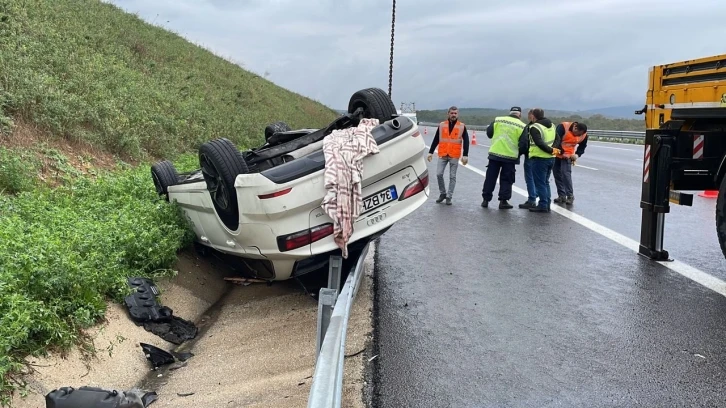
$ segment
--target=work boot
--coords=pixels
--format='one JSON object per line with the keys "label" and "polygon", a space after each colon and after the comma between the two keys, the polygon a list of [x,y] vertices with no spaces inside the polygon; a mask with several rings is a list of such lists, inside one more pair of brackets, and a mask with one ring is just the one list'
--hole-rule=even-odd
{"label": "work boot", "polygon": [[519,208],[522,209],[527,209],[536,207],[536,202],[528,201],[524,202],[526,203],[519,204]]}
{"label": "work boot", "polygon": [[530,208],[529,210],[530,212],[543,213],[548,213],[551,211],[550,208],[537,206],[533,208]]}
{"label": "work boot", "polygon": [[440,203],[444,201],[446,199],[446,195],[440,195],[438,199],[437,198],[436,203]]}
{"label": "work boot", "polygon": [[567,197],[565,203],[567,205],[572,205],[574,201],[574,195],[571,195]]}
{"label": "work boot", "polygon": [[452,205],[452,198],[446,198],[446,205]]}
{"label": "work boot", "polygon": [[509,204],[507,200],[500,200],[499,209],[511,209],[514,207],[510,204]]}
{"label": "work boot", "polygon": [[561,204],[565,203],[567,198],[566,196],[560,196],[552,201],[555,203],[560,204]]}
{"label": "work boot", "polygon": [[481,207],[486,208],[488,208],[488,202],[487,200],[483,200],[481,204]]}

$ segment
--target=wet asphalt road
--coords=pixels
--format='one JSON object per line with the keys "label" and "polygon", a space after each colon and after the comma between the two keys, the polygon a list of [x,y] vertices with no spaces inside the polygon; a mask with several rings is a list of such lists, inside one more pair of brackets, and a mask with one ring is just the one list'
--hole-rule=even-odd
{"label": "wet asphalt road", "polygon": [[[453,206],[436,203],[435,160],[428,166],[432,179],[431,199],[415,214],[399,222],[380,239],[376,256],[377,335],[376,406],[380,407],[589,406],[726,406],[726,298],[558,214],[534,214],[516,208],[506,211],[479,208],[483,177],[460,166]],[[639,237],[639,179],[642,166],[642,147],[591,144],[579,164],[596,169],[576,168],[574,176],[576,203],[571,210],[637,241]],[[713,230],[713,202],[695,196],[695,208],[674,208],[667,221],[666,247],[675,258],[723,280],[726,266]],[[469,164],[485,171],[488,140],[477,131],[478,147],[473,145]],[[520,165],[516,185],[525,188]],[[514,194],[513,205],[524,199]]]}

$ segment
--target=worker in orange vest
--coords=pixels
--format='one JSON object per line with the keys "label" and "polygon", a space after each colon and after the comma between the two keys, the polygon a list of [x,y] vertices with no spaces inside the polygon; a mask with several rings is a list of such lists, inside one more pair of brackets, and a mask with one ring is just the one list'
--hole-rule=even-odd
{"label": "worker in orange vest", "polygon": [[553,173],[558,194],[558,198],[554,199],[553,202],[561,204],[572,205],[574,201],[574,195],[572,179],[572,166],[580,156],[584,153],[587,143],[587,127],[585,123],[579,122],[563,122],[556,127],[556,135],[561,141],[562,153],[556,156]]}
{"label": "worker in orange vest", "polygon": [[[437,177],[440,195],[436,202],[441,204],[445,199],[447,205],[452,205],[452,198],[456,182],[456,175],[458,167],[458,163],[461,158],[462,165],[467,165],[468,161],[469,139],[468,132],[464,123],[458,120],[459,112],[457,106],[451,106],[448,111],[448,120],[441,122],[432,142],[427,159],[430,163],[431,162],[434,151],[438,146],[438,155],[439,159],[437,169]],[[449,188],[447,192],[444,180],[444,173],[447,163],[449,166]]]}

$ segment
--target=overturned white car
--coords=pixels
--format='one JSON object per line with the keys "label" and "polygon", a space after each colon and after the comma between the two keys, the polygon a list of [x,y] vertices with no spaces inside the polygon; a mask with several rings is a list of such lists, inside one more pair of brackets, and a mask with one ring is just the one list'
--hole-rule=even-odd
{"label": "overturned white car", "polygon": [[291,130],[282,121],[265,128],[266,143],[261,147],[241,152],[227,139],[218,139],[203,144],[198,151],[201,169],[188,173],[179,174],[168,160],[153,164],[151,172],[157,192],[178,203],[190,220],[199,244],[239,258],[251,276],[268,280],[285,280],[324,267],[332,254],[341,254],[341,247],[333,240],[334,220],[326,213],[321,205],[328,192],[325,185],[326,157],[323,150],[324,139],[334,132],[358,127],[366,119],[376,119],[381,122],[368,131],[379,151],[362,158],[360,214],[352,220],[353,231],[346,244],[351,253],[361,250],[367,242],[380,236],[397,221],[410,214],[422,205],[429,195],[427,166],[424,159],[425,145],[416,124],[408,118],[397,116],[395,107],[386,93],[378,88],[369,88],[355,93],[350,99],[348,113],[338,118],[324,129]]}

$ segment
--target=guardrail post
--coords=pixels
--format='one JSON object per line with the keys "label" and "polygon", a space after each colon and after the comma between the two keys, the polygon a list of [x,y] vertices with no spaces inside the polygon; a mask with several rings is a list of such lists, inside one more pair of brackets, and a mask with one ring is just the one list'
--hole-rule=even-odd
{"label": "guardrail post", "polygon": [[340,291],[340,287],[342,271],[342,256],[330,256],[329,265],[328,288],[333,289]]}
{"label": "guardrail post", "polygon": [[320,352],[323,341],[329,325],[332,314],[340,289],[342,270],[342,256],[330,256],[329,263],[328,288],[320,288],[319,299],[317,330],[316,357]]}
{"label": "guardrail post", "polygon": [[338,292],[336,289],[326,288],[321,288],[319,294],[319,301],[317,325],[316,357],[319,355],[326,333],[328,329],[333,311],[337,298]]}

